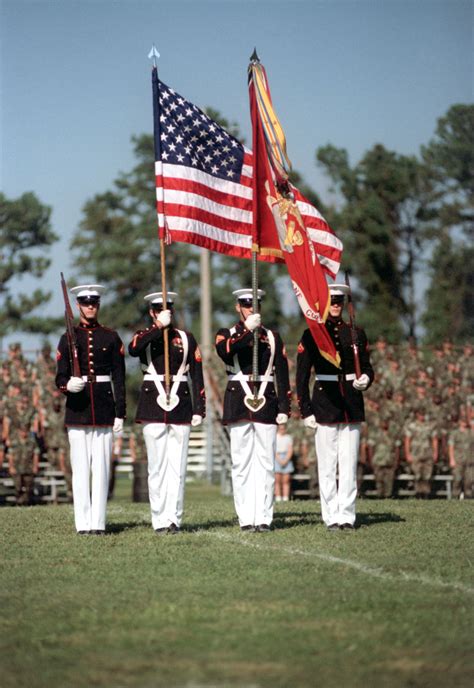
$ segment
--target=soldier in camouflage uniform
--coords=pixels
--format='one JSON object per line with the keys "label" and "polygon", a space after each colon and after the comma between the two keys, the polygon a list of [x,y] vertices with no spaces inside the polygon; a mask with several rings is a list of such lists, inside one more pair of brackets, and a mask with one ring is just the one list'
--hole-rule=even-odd
{"label": "soldier in camouflage uniform", "polygon": [[423,406],[419,406],[415,413],[415,419],[408,424],[405,433],[404,444],[406,458],[411,467],[414,477],[416,498],[429,499],[431,492],[431,483],[434,465],[438,459],[438,439],[434,424],[428,420]]}
{"label": "soldier in camouflage uniform", "polygon": [[0,470],[3,470],[3,462],[5,458],[6,448],[5,439],[6,441],[6,397],[10,379],[8,366],[6,362],[1,363],[0,380]]}
{"label": "soldier in camouflage uniform", "polygon": [[395,475],[399,463],[400,455],[400,447],[401,443],[398,428],[396,425],[390,422],[390,418],[388,414],[380,414],[374,425],[370,427],[370,436],[368,444],[368,448],[369,460],[374,472],[377,493],[377,497],[382,498],[389,498],[393,496],[393,490]]}
{"label": "soldier in camouflage uniform", "polygon": [[133,462],[147,462],[146,444],[143,438],[143,433],[141,430],[137,431],[133,425],[129,436],[129,443],[130,455]]}
{"label": "soldier in camouflage uniform", "polygon": [[137,431],[137,426],[132,426],[129,437],[129,446],[130,454],[133,464],[133,472],[134,476],[133,483],[133,502],[149,502],[148,477],[148,462],[147,451],[144,437],[141,429]]}
{"label": "soldier in camouflage uniform", "polygon": [[388,361],[388,364],[381,371],[380,391],[390,389],[392,393],[404,387],[405,385],[405,374],[398,358],[395,358]]}
{"label": "soldier in camouflage uniform", "polygon": [[474,353],[472,344],[466,343],[459,358],[459,374],[461,378],[461,388],[466,391],[466,396],[472,393],[474,382]]}
{"label": "soldier in camouflage uniform", "polygon": [[14,375],[16,369],[21,366],[27,364],[27,362],[23,355],[22,350],[21,344],[18,342],[14,342],[9,345],[8,352],[8,358],[6,362],[9,368],[11,374]]}
{"label": "soldier in camouflage uniform", "polygon": [[9,472],[14,481],[16,504],[20,506],[31,505],[33,501],[33,496],[34,476],[38,473],[39,457],[40,453],[39,448],[34,437],[30,431],[32,418],[33,414],[25,409],[20,417],[17,418],[18,425],[11,426],[15,431],[11,434],[8,453],[9,468]]}
{"label": "soldier in camouflage uniform", "polygon": [[[363,489],[364,478],[369,466],[369,425],[367,421],[364,421],[361,425],[361,429],[359,453],[356,478],[357,482],[357,497],[363,497]],[[366,411],[366,418],[367,416],[367,409]]]}
{"label": "soldier in camouflage uniform", "polygon": [[46,396],[40,414],[39,430],[45,457],[52,468],[62,472],[66,482],[68,499],[72,502],[72,470],[69,457],[69,446],[64,422],[65,398],[58,389],[53,389],[50,394]]}
{"label": "soldier in camouflage uniform", "polygon": [[288,431],[293,439],[294,454],[292,459],[294,463],[296,473],[309,474],[308,488],[310,492],[310,496],[315,498],[317,494],[318,479],[317,478],[317,463],[314,436],[314,431],[305,427],[301,420],[299,410],[296,406],[289,420],[288,425]]}
{"label": "soldier in camouflage uniform", "polygon": [[403,372],[406,376],[412,376],[417,377],[419,372],[424,366],[423,355],[416,345],[413,339],[411,338],[407,347],[402,347],[400,350],[400,359]]}
{"label": "soldier in camouflage uniform", "polygon": [[5,401],[2,435],[4,440],[5,448],[7,455],[10,446],[16,439],[17,431],[27,420],[30,424],[32,432],[37,432],[38,425],[36,412],[31,404],[28,396],[23,395],[17,382],[11,382]]}
{"label": "soldier in camouflage uniform", "polygon": [[448,441],[449,461],[453,474],[453,497],[458,498],[462,495],[466,498],[473,499],[474,489],[474,434],[472,428],[467,422],[465,416],[460,416],[457,428],[452,431]]}
{"label": "soldier in camouflage uniform", "polygon": [[51,344],[44,344],[37,358],[36,362],[37,376],[45,383],[50,382],[47,386],[52,389],[55,385],[56,365],[55,359],[51,355]]}
{"label": "soldier in camouflage uniform", "polygon": [[5,458],[6,450],[6,429],[5,406],[5,401],[2,395],[0,398],[0,471],[3,471],[3,463]]}
{"label": "soldier in camouflage uniform", "polygon": [[435,428],[439,440],[438,463],[438,471],[441,470],[445,472],[448,467],[448,447],[447,443],[451,421],[448,421],[445,407],[444,406],[441,394],[437,391],[432,395],[429,410],[429,418],[432,422]]}

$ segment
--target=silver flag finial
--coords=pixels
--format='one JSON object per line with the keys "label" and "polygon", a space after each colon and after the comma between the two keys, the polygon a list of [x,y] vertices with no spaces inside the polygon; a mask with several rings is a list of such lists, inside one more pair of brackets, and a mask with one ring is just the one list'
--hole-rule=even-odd
{"label": "silver flag finial", "polygon": [[148,55],[148,58],[154,60],[154,65],[156,68],[156,59],[160,57],[160,55],[154,44],[153,45]]}

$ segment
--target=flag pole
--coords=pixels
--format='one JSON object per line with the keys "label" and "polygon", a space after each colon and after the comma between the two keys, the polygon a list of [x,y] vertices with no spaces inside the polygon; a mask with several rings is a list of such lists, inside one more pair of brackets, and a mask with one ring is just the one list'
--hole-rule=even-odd
{"label": "flag pole", "polygon": [[[164,191],[161,153],[160,124],[159,90],[157,60],[160,56],[154,44],[153,45],[148,57],[153,59],[152,75],[153,97],[154,133],[154,140],[155,162],[156,165],[155,174],[159,181],[157,197],[158,225],[159,230],[160,248],[161,284],[163,306],[166,307],[167,301],[166,264],[165,239]],[[170,403],[170,372],[169,349],[169,331],[167,326],[163,329],[164,352],[164,377],[166,398],[165,402],[166,408]]]}
{"label": "flag pole", "polygon": [[[255,328],[253,332],[252,372],[253,383],[254,403],[256,406],[258,402],[258,354],[259,328]],[[258,248],[252,248],[252,259],[251,263],[252,273],[252,290],[253,310],[254,314],[259,312],[258,297],[258,281],[257,258]]]}
{"label": "flag pole", "polygon": [[[257,208],[258,198],[256,191],[256,182],[254,177],[253,202],[253,229],[251,262],[252,278],[252,290],[253,312],[259,313],[258,290],[258,278],[257,257],[259,250],[257,226],[258,218]],[[265,402],[259,397],[258,376],[258,354],[259,328],[255,328],[253,332],[252,372],[253,388],[253,399],[247,400],[255,411]],[[252,79],[252,65],[260,62],[255,48],[250,58],[249,73],[249,79]],[[256,158],[254,161],[254,175],[257,169]],[[256,155],[256,149],[253,145],[253,151],[255,157]]]}

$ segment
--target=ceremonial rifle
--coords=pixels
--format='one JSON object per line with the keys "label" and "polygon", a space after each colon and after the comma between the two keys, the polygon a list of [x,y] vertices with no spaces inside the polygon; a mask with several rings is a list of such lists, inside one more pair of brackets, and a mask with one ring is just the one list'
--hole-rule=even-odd
{"label": "ceremonial rifle", "polygon": [[81,377],[81,373],[80,368],[77,347],[76,336],[74,328],[74,320],[72,311],[69,300],[67,286],[62,271],[61,274],[61,284],[65,308],[65,317],[66,329],[72,374],[75,377]]}
{"label": "ceremonial rifle", "polygon": [[345,282],[348,288],[348,306],[350,326],[352,346],[354,357],[354,363],[356,378],[360,378],[361,374],[359,351],[357,332],[355,324],[355,316],[351,290],[348,271],[345,271]]}

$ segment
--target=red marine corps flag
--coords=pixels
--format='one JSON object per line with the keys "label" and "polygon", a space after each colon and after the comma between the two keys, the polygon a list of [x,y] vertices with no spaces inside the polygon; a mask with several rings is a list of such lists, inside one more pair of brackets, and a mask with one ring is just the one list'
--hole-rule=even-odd
{"label": "red marine corps flag", "polygon": [[295,293],[315,341],[322,355],[334,365],[339,366],[339,356],[324,325],[329,309],[330,297],[325,274],[335,278],[340,266],[342,245],[322,216],[288,180],[288,173],[291,165],[286,153],[285,137],[274,111],[265,71],[254,52],[249,67],[249,90],[253,137],[253,200],[254,228],[258,235],[254,240],[262,251],[278,242],[278,249],[274,248],[285,260]]}

